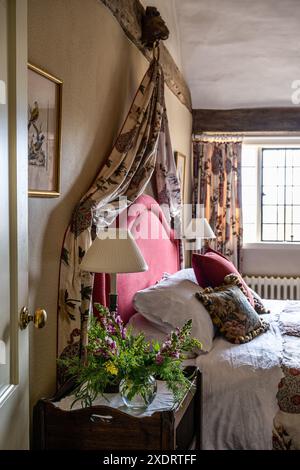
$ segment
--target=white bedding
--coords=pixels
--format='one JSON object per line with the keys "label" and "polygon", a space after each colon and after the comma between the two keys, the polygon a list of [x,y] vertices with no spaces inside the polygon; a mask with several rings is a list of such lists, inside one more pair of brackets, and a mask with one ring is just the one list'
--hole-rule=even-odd
{"label": "white bedding", "polygon": [[[297,325],[300,333],[300,302],[290,301],[265,300],[264,304],[271,310],[271,314],[260,316],[270,323],[270,329],[249,342],[242,344],[232,344],[219,336],[214,339],[212,349],[207,353],[200,354],[197,358],[185,361],[186,364],[196,364],[202,372],[203,377],[202,432],[202,441],[203,449],[210,450],[240,449],[253,450],[263,450],[272,449],[272,434],[274,418],[279,430],[282,426],[297,444],[295,448],[300,448],[300,413],[293,414],[280,412],[276,397],[279,382],[284,376],[281,366],[285,364],[289,367],[300,368],[300,337],[283,334],[282,325]],[[151,328],[151,338],[155,337],[155,331]],[[147,330],[147,325],[140,328]]]}
{"label": "white bedding", "polygon": [[[286,305],[286,301],[265,301],[266,306],[271,309],[271,314],[261,316],[270,323],[270,329],[266,332],[248,343],[237,345],[232,344],[218,336],[214,341],[213,349],[207,354],[198,356],[195,360],[203,375],[203,449],[272,449],[272,433],[273,421],[278,409],[276,397],[279,382],[283,376],[280,365],[283,355],[283,338],[279,328],[279,314]],[[295,348],[293,342],[298,341],[298,350],[300,356],[300,338],[290,337],[285,337],[285,341],[291,341],[291,348]],[[300,303],[293,302],[293,308],[300,312]]]}

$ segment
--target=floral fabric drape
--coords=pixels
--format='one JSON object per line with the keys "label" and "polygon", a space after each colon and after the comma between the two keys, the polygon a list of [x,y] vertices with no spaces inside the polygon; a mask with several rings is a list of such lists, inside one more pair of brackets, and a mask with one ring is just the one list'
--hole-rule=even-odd
{"label": "floral fabric drape", "polygon": [[164,95],[164,79],[162,70],[156,58],[152,62],[139,87],[121,131],[116,141],[113,149],[89,190],[82,198],[73,212],[71,222],[66,232],[61,256],[58,307],[58,354],[63,356],[77,354],[81,354],[87,339],[87,325],[89,314],[91,310],[91,297],[93,286],[93,274],[80,271],[80,263],[84,255],[89,248],[99,229],[111,224],[121,211],[125,209],[142,194],[152,175],[156,166],[157,154],[161,156],[164,167],[164,179],[173,181],[170,187],[165,184],[165,189],[172,218],[179,213],[180,200],[178,196],[179,184],[176,175],[173,153],[169,151],[163,151],[166,141],[157,145],[164,137],[164,132],[169,130],[161,124],[166,123]]}
{"label": "floral fabric drape", "polygon": [[[241,139],[231,139],[213,140],[209,138],[202,137],[201,140],[194,140],[193,145],[194,179],[193,202],[194,209],[197,204],[204,205],[204,213],[212,228],[216,236],[216,240],[212,243],[218,251],[222,252],[225,256],[229,257],[238,269],[241,269],[242,225],[241,190],[241,152],[242,144]],[[201,214],[193,214],[198,216]]]}

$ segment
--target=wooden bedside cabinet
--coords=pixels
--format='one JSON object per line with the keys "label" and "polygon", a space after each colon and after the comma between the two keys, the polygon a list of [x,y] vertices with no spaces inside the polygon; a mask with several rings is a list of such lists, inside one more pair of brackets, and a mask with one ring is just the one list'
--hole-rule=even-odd
{"label": "wooden bedside cabinet", "polygon": [[69,410],[59,408],[59,402],[54,404],[56,397],[50,400],[44,399],[38,401],[34,408],[34,418],[33,422],[34,444],[34,449],[66,449],[89,450],[174,450],[201,449],[201,376],[200,371],[190,367],[186,369],[188,375],[196,371],[191,387],[180,404],[175,408],[155,412],[149,416],[137,417],[113,407],[96,405],[91,407]]}

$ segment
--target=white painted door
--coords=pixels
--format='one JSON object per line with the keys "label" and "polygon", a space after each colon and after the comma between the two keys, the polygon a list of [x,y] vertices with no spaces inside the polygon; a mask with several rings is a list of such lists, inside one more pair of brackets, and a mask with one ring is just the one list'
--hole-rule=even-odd
{"label": "white painted door", "polygon": [[27,305],[28,287],[27,252],[27,141],[27,0],[0,0],[0,160],[1,164],[0,175],[0,286],[0,449],[27,449],[29,445],[29,397],[28,388],[29,373],[28,350],[28,329],[20,330],[18,322],[21,308]]}

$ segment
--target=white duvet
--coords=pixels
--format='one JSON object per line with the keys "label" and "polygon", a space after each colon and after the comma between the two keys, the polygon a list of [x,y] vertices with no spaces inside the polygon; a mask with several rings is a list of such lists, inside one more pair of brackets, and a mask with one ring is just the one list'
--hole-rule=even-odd
{"label": "white duvet", "polygon": [[[270,329],[266,332],[248,343],[239,345],[232,344],[220,337],[215,338],[213,348],[209,353],[198,356],[196,363],[202,372],[203,376],[203,406],[202,443],[204,449],[254,449],[272,449],[272,435],[273,421],[278,409],[276,397],[279,382],[283,375],[280,365],[283,352],[283,339],[278,325],[279,315],[286,302],[282,301],[265,301],[267,307],[271,309],[271,314],[261,316],[270,323]],[[300,301],[297,307],[300,312]]]}
{"label": "white duvet", "polygon": [[[210,352],[201,354],[196,359],[184,361],[187,364],[196,364],[202,372],[203,379],[202,400],[202,448],[208,450],[225,450],[229,449],[238,450],[271,450],[273,446],[272,441],[273,422],[277,429],[284,429],[284,439],[292,438],[294,448],[300,449],[300,413],[290,414],[279,410],[276,396],[279,382],[284,376],[281,366],[300,368],[300,337],[283,334],[282,325],[297,325],[299,333],[300,317],[300,301],[287,301],[265,300],[264,304],[271,310],[271,314],[261,315],[264,320],[270,323],[270,329],[250,342],[239,345],[232,344],[219,336],[214,339],[212,348]],[[141,329],[147,329],[143,324]],[[154,337],[155,332],[151,330]]]}

